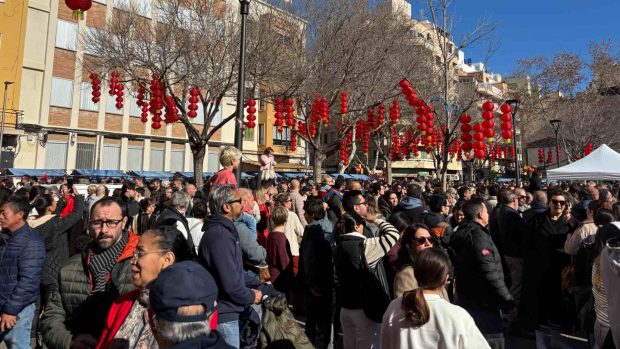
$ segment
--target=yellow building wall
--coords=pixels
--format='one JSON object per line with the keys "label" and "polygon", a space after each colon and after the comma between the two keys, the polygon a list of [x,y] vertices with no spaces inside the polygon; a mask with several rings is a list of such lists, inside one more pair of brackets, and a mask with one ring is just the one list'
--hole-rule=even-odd
{"label": "yellow building wall", "polygon": [[[15,84],[8,86],[6,110],[10,111],[19,109],[20,85],[22,77],[22,69],[28,8],[28,0],[0,0],[0,85],[2,90],[0,98],[3,98],[4,86],[4,81],[11,81]],[[15,120],[9,120],[9,118],[15,118],[14,113],[7,113],[7,126],[15,124]]]}

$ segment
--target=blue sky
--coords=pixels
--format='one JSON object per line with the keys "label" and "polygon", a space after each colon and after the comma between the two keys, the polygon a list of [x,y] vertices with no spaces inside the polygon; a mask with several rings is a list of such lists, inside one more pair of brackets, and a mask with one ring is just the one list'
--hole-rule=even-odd
{"label": "blue sky", "polygon": [[[456,18],[453,33],[456,38],[474,28],[481,18],[488,18],[498,23],[498,29],[495,34],[496,40],[499,44],[499,48],[489,60],[488,65],[491,71],[506,76],[514,70],[518,59],[528,57],[542,55],[550,57],[554,52],[571,51],[587,56],[589,41],[611,39],[620,42],[620,29],[618,25],[620,13],[620,0],[454,0],[451,9]],[[485,59],[486,45],[478,45],[465,50],[466,56],[475,62]],[[424,1],[416,0],[408,0],[412,5],[413,18],[418,18],[420,9],[424,8]]]}

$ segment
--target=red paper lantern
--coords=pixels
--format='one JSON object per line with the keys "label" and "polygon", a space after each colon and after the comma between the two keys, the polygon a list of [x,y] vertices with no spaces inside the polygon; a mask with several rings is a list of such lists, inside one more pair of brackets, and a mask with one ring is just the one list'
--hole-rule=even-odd
{"label": "red paper lantern", "polygon": [[65,3],[68,8],[72,10],[72,18],[78,20],[83,20],[84,18],[84,12],[85,12],[90,9],[92,5],[92,1],[90,0],[65,0]]}
{"label": "red paper lantern", "polygon": [[482,108],[485,112],[486,111],[492,112],[495,108],[495,107],[494,103],[490,101],[485,101],[487,102],[483,103]]}
{"label": "red paper lantern", "polygon": [[378,128],[383,126],[384,122],[385,107],[383,104],[379,104],[378,109],[377,122],[376,127]]}
{"label": "red paper lantern", "polygon": [[247,128],[253,129],[256,125],[254,121],[256,120],[256,114],[255,116],[256,111],[257,111],[255,107],[257,102],[253,99],[248,99],[246,102],[246,107],[247,105],[246,111],[248,115],[246,117],[247,122],[245,124]]}
{"label": "red paper lantern", "polygon": [[348,92],[346,91],[342,91],[340,94],[341,110],[341,114],[345,114],[348,113]]}
{"label": "red paper lantern", "polygon": [[510,113],[512,112],[512,108],[509,104],[503,103],[500,107],[501,112],[505,114],[506,113]]}
{"label": "red paper lantern", "polygon": [[101,93],[100,91],[101,87],[100,85],[101,81],[96,73],[92,73],[88,76],[91,81],[91,85],[92,91],[91,93],[92,97],[91,99],[93,103],[98,103],[100,100]]}

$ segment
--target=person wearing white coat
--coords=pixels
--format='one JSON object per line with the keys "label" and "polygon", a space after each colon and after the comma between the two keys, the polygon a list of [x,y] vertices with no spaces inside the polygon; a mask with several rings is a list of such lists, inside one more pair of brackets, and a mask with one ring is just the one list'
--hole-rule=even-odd
{"label": "person wearing white coat", "polygon": [[473,319],[466,310],[443,299],[440,295],[447,282],[450,263],[447,256],[441,251],[431,248],[420,252],[415,261],[414,272],[419,285],[417,289],[408,291],[390,303],[384,315],[381,330],[381,349],[467,349],[471,348],[482,349],[490,348],[489,344],[476,326]]}

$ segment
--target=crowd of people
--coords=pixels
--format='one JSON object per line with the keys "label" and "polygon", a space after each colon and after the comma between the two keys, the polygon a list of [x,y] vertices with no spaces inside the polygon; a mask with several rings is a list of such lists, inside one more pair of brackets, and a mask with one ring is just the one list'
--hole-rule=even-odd
{"label": "crowd of people", "polygon": [[587,338],[595,348],[620,348],[620,294],[612,291],[620,281],[620,203],[616,202],[620,186],[593,182],[542,184],[538,176],[521,186],[490,182],[452,183],[446,191],[434,179],[412,178],[398,179],[393,182],[347,180],[324,175],[316,183],[313,178],[275,179],[273,154],[266,151],[256,187],[237,181],[234,172],[240,163],[241,151],[227,146],[220,152],[221,169],[200,188],[183,178],[121,180],[122,188],[111,193],[105,183],[89,184],[87,195],[80,195],[70,179],[24,178],[17,184],[2,182],[0,189],[0,340],[10,348],[46,347],[51,349],[134,348],[259,348],[271,347],[360,349],[371,348],[504,348],[506,334],[534,339],[538,348],[566,348],[561,332]]}

